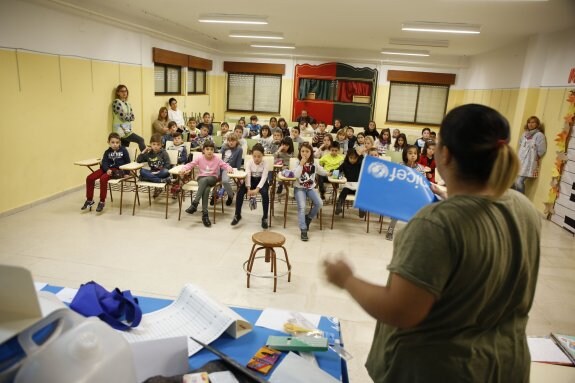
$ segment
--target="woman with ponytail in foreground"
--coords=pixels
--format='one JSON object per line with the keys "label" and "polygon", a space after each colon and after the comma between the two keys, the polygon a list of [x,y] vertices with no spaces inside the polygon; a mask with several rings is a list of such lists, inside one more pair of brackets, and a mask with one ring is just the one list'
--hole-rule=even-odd
{"label": "woman with ponytail in foreground", "polygon": [[532,306],[539,264],[541,223],[538,213],[525,196],[510,189],[518,173],[518,159],[508,144],[510,131],[507,120],[496,111],[486,106],[471,104],[455,108],[446,115],[440,129],[435,157],[438,169],[446,183],[449,198],[421,209],[396,236],[387,284],[382,287],[357,278],[345,261],[325,262],[326,276],[331,283],[346,290],[372,316],[378,321],[366,367],[374,382],[529,382],[530,358],[525,332],[529,311]]}

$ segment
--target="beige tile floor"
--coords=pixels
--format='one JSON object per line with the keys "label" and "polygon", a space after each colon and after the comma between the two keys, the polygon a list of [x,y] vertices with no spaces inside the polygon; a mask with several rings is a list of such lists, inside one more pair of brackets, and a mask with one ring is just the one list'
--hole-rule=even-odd
{"label": "beige tile floor", "polygon": [[[317,220],[312,223],[309,243],[300,242],[294,206],[290,209],[287,228],[283,230],[277,212],[272,230],[284,233],[293,271],[291,284],[285,279],[279,280],[277,293],[273,293],[270,279],[253,279],[250,290],[246,288],[242,264],[247,258],[251,245],[251,234],[260,230],[260,205],[254,213],[245,206],[241,223],[236,227],[229,226],[233,214],[231,208],[217,214],[217,223],[208,229],[203,227],[198,213],[192,216],[183,213],[182,221],[177,221],[177,202],[170,200],[169,217],[164,220],[164,202],[157,202],[150,209],[145,198],[135,217],[127,209],[120,217],[118,201],[110,202],[102,214],[79,212],[84,199],[82,191],[77,191],[12,215],[0,217],[0,263],[24,266],[32,271],[35,280],[73,288],[88,280],[95,280],[110,288],[118,286],[141,295],[174,298],[185,283],[194,283],[207,290],[215,298],[226,304],[254,308],[276,307],[335,316],[340,319],[346,348],[355,356],[348,364],[351,382],[370,382],[363,365],[369,349],[375,322],[344,293],[327,285],[322,275],[321,260],[340,251],[349,259],[358,274],[373,282],[384,283],[388,277],[386,267],[391,257],[393,244],[378,233],[375,221],[367,235],[365,224],[352,209],[344,220],[338,217],[333,231],[328,226],[332,206],[324,209],[325,225],[321,232]],[[542,335],[557,331],[575,334],[575,241],[574,236],[545,220],[543,224],[541,267],[537,292],[528,327],[529,335]]]}

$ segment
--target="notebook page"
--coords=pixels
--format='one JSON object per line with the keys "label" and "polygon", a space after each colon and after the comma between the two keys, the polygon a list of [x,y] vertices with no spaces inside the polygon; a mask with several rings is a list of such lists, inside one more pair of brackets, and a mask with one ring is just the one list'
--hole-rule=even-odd
{"label": "notebook page", "polygon": [[246,321],[228,307],[217,302],[211,298],[201,289],[188,283],[173,303],[162,309],[142,316],[142,320],[139,326],[127,332],[121,332],[129,342],[134,342],[180,336],[188,336],[188,356],[192,355],[201,350],[202,346],[189,339],[189,335],[208,344],[217,338],[238,320]]}

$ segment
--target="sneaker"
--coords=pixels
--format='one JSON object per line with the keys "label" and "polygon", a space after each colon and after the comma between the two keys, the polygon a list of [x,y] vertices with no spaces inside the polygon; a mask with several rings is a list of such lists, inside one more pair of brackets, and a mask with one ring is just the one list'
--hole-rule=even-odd
{"label": "sneaker", "polygon": [[198,203],[196,202],[192,202],[191,206],[184,211],[189,214],[194,214],[197,210]]}
{"label": "sneaker", "polygon": [[341,203],[339,201],[336,205],[335,212],[336,215],[340,215],[342,213],[343,209],[343,207]]}
{"label": "sneaker", "polygon": [[202,223],[203,223],[205,227],[211,227],[211,222],[210,222],[208,213],[204,212],[202,215]]}
{"label": "sneaker", "polygon": [[[312,222],[312,218],[310,218],[310,217],[306,215],[305,218],[305,222],[307,229],[308,231],[309,229],[310,223]],[[307,232],[306,233],[307,235]]]}
{"label": "sneaker", "polygon": [[215,202],[215,196],[213,192],[212,195],[210,198],[210,206],[214,206]]}
{"label": "sneaker", "polygon": [[92,200],[93,201],[86,200],[84,204],[81,208],[81,210],[85,210],[85,209],[89,208],[91,212],[92,206],[93,206],[95,202]]}
{"label": "sneaker", "polygon": [[97,209],[96,207],[96,212],[100,212],[104,209],[105,205],[105,203],[101,201],[98,204]]}
{"label": "sneaker", "polygon": [[162,189],[158,188],[155,188],[153,195],[153,197],[154,199],[158,197],[162,192]]}
{"label": "sneaker", "polygon": [[261,222],[261,226],[263,229],[267,229],[269,227],[268,223],[268,219],[266,218],[262,218]]}
{"label": "sneaker", "polygon": [[359,218],[363,218],[362,219],[365,217],[366,213],[366,211],[360,209],[359,212]]}
{"label": "sneaker", "polygon": [[234,215],[233,219],[231,223],[232,226],[234,226],[238,224],[242,217],[240,216],[242,215]]}
{"label": "sneaker", "polygon": [[232,197],[228,197],[226,201],[226,206],[231,206],[233,201],[233,195]]}
{"label": "sneaker", "polygon": [[321,193],[321,199],[324,200],[326,199],[325,194],[325,192],[321,192],[320,195]]}
{"label": "sneaker", "polygon": [[307,231],[306,230],[302,230],[301,233],[300,237],[302,241],[308,241],[309,237],[308,239]]}
{"label": "sneaker", "polygon": [[160,181],[163,183],[169,184],[168,185],[172,183],[171,177],[167,177],[163,179]]}

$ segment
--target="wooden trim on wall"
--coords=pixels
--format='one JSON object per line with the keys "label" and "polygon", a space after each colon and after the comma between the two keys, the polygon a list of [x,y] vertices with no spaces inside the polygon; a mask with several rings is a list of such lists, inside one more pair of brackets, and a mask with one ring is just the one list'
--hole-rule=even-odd
{"label": "wooden trim on wall", "polygon": [[387,74],[387,80],[396,82],[417,83],[435,84],[448,85],[453,85],[455,82],[456,74],[444,73],[422,72],[409,71],[389,70]]}
{"label": "wooden trim on wall", "polygon": [[197,69],[208,71],[212,70],[212,66],[213,64],[212,60],[210,60],[202,58],[189,55],[188,58],[188,65],[187,63],[188,68]]}
{"label": "wooden trim on wall", "polygon": [[183,54],[154,47],[153,50],[153,59],[154,63],[172,65],[183,67],[186,67],[188,64],[188,55]]}
{"label": "wooden trim on wall", "polygon": [[262,63],[240,62],[234,62],[224,61],[224,71],[232,73],[241,73],[262,74],[285,75],[285,64],[274,64]]}

